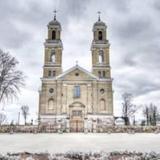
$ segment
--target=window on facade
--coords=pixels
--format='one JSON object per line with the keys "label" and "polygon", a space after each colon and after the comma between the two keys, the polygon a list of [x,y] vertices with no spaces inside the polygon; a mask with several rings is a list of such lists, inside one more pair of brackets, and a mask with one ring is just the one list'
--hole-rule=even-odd
{"label": "window on facade", "polygon": [[54,107],[54,98],[53,100],[52,98],[48,100],[48,110],[52,110]]}
{"label": "window on facade", "polygon": [[72,112],[72,116],[77,116],[81,117],[82,115],[82,111],[80,110],[73,110]]}
{"label": "window on facade", "polygon": [[53,93],[54,91],[53,87],[52,89],[51,87],[49,90],[49,93]]}
{"label": "window on facade", "polygon": [[107,77],[106,76],[106,74],[104,70],[103,72],[103,78]]}
{"label": "window on facade", "polygon": [[104,99],[101,99],[100,102],[100,109],[101,111],[105,111],[106,109],[106,104]]}
{"label": "window on facade", "polygon": [[54,78],[56,75],[56,71],[53,71],[53,74],[52,74]]}
{"label": "window on facade", "polygon": [[79,76],[79,73],[75,73],[75,76]]}
{"label": "window on facade", "polygon": [[74,98],[79,98],[80,96],[80,86],[75,86],[74,89]]}
{"label": "window on facade", "polygon": [[103,94],[104,94],[105,90],[102,88],[101,90],[100,88],[100,93]]}
{"label": "window on facade", "polygon": [[48,71],[48,76],[51,77],[52,72],[50,71]]}
{"label": "window on facade", "polygon": [[56,38],[56,31],[53,30],[52,33],[52,40],[55,40]]}
{"label": "window on facade", "polygon": [[101,71],[98,71],[98,77],[101,78],[102,76],[101,75]]}
{"label": "window on facade", "polygon": [[50,61],[54,63],[55,63],[56,60],[55,55],[55,50],[51,50],[51,54]]}
{"label": "window on facade", "polygon": [[98,40],[102,40],[103,38],[102,31],[99,31],[98,34]]}
{"label": "window on facade", "polygon": [[99,63],[103,63],[104,61],[104,54],[103,50],[100,50],[99,53]]}

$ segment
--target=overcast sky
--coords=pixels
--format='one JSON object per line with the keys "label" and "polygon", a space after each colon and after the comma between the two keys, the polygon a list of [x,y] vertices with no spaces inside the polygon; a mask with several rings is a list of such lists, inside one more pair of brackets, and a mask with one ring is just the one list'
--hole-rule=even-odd
{"label": "overcast sky", "polygon": [[63,71],[75,65],[75,61],[78,60],[80,65],[90,71],[91,69],[91,52],[90,50],[92,38],[92,26],[97,20],[97,11],[102,11],[101,18],[107,25],[108,39],[111,45],[110,52],[110,59],[112,70],[114,97],[114,109],[115,115],[118,115],[121,107],[121,94],[124,92],[129,92],[133,94],[135,98],[134,100],[136,104],[149,104],[151,101],[160,107],[160,0],[94,0],[13,0],[0,0],[0,48],[16,57],[20,63],[18,67],[23,71],[27,78],[26,81],[26,85],[21,91],[21,95],[19,96],[19,100],[15,100],[14,103],[5,105],[5,111],[7,112],[9,121],[12,119],[17,120],[17,115],[20,110],[21,105],[26,104],[30,106],[30,116],[31,118],[36,116],[38,111],[38,90],[41,84],[39,79],[42,75],[42,71],[44,52],[44,48],[43,44],[47,36],[47,23],[53,19],[53,10],[57,8],[58,12],[57,18],[62,26],[62,40],[64,48],[63,53]]}

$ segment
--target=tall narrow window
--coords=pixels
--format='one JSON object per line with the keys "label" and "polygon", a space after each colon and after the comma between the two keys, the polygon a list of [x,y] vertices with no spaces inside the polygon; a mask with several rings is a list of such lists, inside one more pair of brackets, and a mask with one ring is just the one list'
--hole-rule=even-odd
{"label": "tall narrow window", "polygon": [[101,78],[101,71],[98,71],[98,77]]}
{"label": "tall narrow window", "polygon": [[103,50],[100,50],[99,53],[99,63],[103,63],[104,61],[104,54]]}
{"label": "tall narrow window", "polygon": [[51,71],[48,71],[48,76],[51,77]]}
{"label": "tall narrow window", "polygon": [[107,77],[106,76],[106,74],[104,70],[103,72],[103,78]]}
{"label": "tall narrow window", "polygon": [[56,31],[53,30],[52,33],[52,40],[55,40],[56,38]]}
{"label": "tall narrow window", "polygon": [[53,77],[57,76],[56,75],[56,71],[53,71]]}
{"label": "tall narrow window", "polygon": [[54,98],[53,100],[52,98],[48,100],[48,110],[52,110],[54,106]]}
{"label": "tall narrow window", "polygon": [[50,61],[54,63],[55,63],[56,59],[55,54],[55,50],[51,50],[51,54]]}
{"label": "tall narrow window", "polygon": [[98,40],[102,40],[103,38],[102,31],[99,31],[98,34]]}
{"label": "tall narrow window", "polygon": [[75,86],[74,89],[74,98],[79,98],[80,96],[80,86]]}
{"label": "tall narrow window", "polygon": [[100,102],[100,110],[102,111],[106,111],[106,104],[104,99],[101,99]]}

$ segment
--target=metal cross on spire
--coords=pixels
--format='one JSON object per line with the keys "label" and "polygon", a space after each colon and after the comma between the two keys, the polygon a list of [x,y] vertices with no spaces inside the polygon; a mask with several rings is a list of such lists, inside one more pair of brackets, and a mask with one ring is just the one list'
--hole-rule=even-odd
{"label": "metal cross on spire", "polygon": [[78,60],[76,60],[76,66],[78,66]]}
{"label": "metal cross on spire", "polygon": [[98,21],[101,21],[100,14],[101,16],[101,12],[100,11],[96,12],[98,13]]}
{"label": "metal cross on spire", "polygon": [[54,12],[54,20],[56,20],[56,18],[57,10],[52,11]]}

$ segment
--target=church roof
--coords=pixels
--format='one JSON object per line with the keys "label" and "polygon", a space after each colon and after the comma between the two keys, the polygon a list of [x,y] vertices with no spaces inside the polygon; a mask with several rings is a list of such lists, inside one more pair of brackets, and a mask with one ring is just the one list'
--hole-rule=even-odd
{"label": "church roof", "polygon": [[93,26],[106,26],[106,25],[103,21],[99,20],[93,24],[95,25]]}
{"label": "church roof", "polygon": [[60,22],[57,21],[57,20],[54,20],[50,21],[48,25],[54,25],[61,26]]}
{"label": "church roof", "polygon": [[91,77],[92,78],[98,80],[96,79],[100,79],[98,77],[92,74],[92,73],[81,67],[77,64],[76,65],[64,72],[58,76],[57,75],[56,79],[60,79],[72,72],[77,69],[85,73]]}

